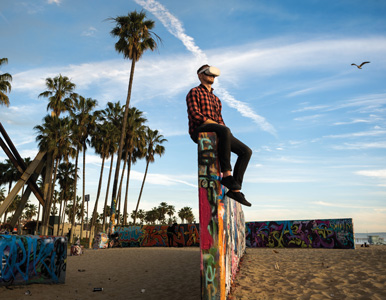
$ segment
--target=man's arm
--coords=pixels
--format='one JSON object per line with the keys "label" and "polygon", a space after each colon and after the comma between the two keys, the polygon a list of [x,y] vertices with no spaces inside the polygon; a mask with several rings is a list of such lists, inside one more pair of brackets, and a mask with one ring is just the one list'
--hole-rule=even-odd
{"label": "man's arm", "polygon": [[202,114],[199,102],[199,96],[197,92],[193,88],[188,94],[186,98],[188,113],[191,118],[195,120],[196,123],[200,123],[201,124],[206,122],[209,120],[206,116]]}

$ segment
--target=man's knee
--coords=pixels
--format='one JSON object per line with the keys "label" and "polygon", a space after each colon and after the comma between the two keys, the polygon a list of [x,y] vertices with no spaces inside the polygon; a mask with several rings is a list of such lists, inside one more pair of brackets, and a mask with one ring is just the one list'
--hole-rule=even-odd
{"label": "man's knee", "polygon": [[230,139],[232,135],[231,131],[230,130],[227,126],[219,126],[218,129],[217,133],[219,136],[219,138],[224,139],[230,140]]}
{"label": "man's knee", "polygon": [[247,145],[244,152],[244,155],[249,158],[251,157],[253,152],[252,151]]}

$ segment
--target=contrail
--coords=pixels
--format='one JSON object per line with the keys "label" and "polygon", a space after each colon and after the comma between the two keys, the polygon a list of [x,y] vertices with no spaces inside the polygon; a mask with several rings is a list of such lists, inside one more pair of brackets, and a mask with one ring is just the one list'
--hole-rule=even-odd
{"label": "contrail", "polygon": [[[207,57],[203,51],[195,44],[194,39],[186,34],[181,22],[173,15],[160,3],[154,0],[133,0],[138,4],[153,14],[164,26],[170,33],[181,41],[187,49],[189,51],[200,61],[208,61]],[[257,114],[246,104],[234,98],[226,89],[221,87],[218,82],[216,89],[220,97],[231,107],[239,111],[241,115],[252,119],[255,123],[259,125],[261,129],[275,136],[276,136],[276,130],[265,118]]]}

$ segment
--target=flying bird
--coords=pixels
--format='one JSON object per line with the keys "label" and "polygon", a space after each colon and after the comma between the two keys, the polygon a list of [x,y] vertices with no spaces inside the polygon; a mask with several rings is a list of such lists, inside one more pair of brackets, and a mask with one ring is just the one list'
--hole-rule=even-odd
{"label": "flying bird", "polygon": [[371,63],[368,61],[364,62],[362,62],[359,66],[354,63],[350,64],[354,66],[355,66],[359,69],[362,69],[362,67],[364,64]]}

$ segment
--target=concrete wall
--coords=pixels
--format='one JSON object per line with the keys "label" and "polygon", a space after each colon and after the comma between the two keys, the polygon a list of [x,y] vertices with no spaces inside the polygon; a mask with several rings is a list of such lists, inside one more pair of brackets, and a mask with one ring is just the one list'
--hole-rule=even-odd
{"label": "concrete wall", "polygon": [[240,204],[232,200],[225,196],[225,189],[220,182],[220,169],[217,157],[217,142],[215,133],[200,133],[198,143],[198,167],[200,238],[201,262],[201,277],[202,299],[226,299],[230,289],[231,283],[236,273],[240,259],[245,252],[245,226],[244,215]]}
{"label": "concrete wall", "polygon": [[[221,217],[224,224],[220,226],[227,227],[230,233],[226,236],[231,238],[226,239],[228,260],[233,261],[238,261],[233,257],[237,255],[237,250],[247,247],[252,247],[319,248],[352,249],[355,243],[352,219],[333,219],[290,221],[269,221],[245,222],[245,233],[242,226],[235,226],[239,223],[243,223],[244,215],[241,209],[237,209],[238,203],[228,198],[220,196]],[[168,246],[167,229],[168,225],[145,225],[141,226],[116,226],[115,231],[119,236],[119,240],[122,247],[135,247]],[[181,224],[176,227],[173,242],[173,247],[184,246],[200,246],[200,228],[199,224]],[[202,212],[202,217],[206,216],[203,221],[206,229],[203,233],[205,240],[209,245],[203,245],[204,248],[208,248],[213,243],[208,228],[210,222],[211,214],[210,209]],[[106,243],[107,235],[104,234],[105,238],[102,244]],[[238,265],[233,265],[235,269]]]}
{"label": "concrete wall", "polygon": [[[119,241],[122,247],[137,247],[168,246],[168,240],[167,233],[168,225],[153,225],[131,226],[121,226],[117,225],[114,232],[119,234]],[[199,235],[198,224],[181,224],[176,226],[172,240],[172,246],[176,247],[199,246]]]}
{"label": "concrete wall", "polygon": [[1,264],[0,273],[0,285],[14,285],[36,283],[65,283],[67,250],[67,239],[63,237],[35,236],[0,235],[0,260]]}
{"label": "concrete wall", "polygon": [[355,249],[354,237],[353,222],[350,218],[348,219],[333,219],[311,220],[287,221],[273,221],[251,222],[246,222],[247,235],[246,239],[247,247],[260,247],[283,248],[319,248],[342,249]]}

